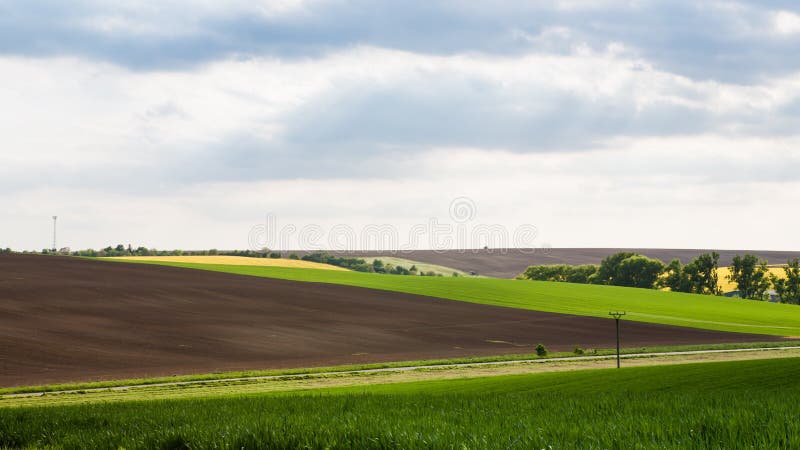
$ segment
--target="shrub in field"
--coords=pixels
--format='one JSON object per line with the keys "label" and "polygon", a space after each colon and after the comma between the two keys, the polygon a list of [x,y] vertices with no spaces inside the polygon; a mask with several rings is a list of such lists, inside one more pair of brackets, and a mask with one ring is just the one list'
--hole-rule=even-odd
{"label": "shrub in field", "polygon": [[574,353],[577,355],[583,355],[585,354],[585,350],[582,348],[578,346],[576,346],[574,350]]}
{"label": "shrub in field", "polygon": [[542,344],[538,344],[536,347],[536,352],[538,356],[543,357],[544,357],[548,355],[548,351],[546,347]]}

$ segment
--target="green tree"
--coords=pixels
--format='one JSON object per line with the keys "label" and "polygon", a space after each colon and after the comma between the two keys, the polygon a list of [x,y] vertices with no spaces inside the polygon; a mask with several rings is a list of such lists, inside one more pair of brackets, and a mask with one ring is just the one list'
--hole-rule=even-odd
{"label": "green tree", "polygon": [[568,275],[572,270],[571,266],[563,265],[538,265],[528,267],[524,273],[520,276],[524,279],[539,281],[561,282],[566,281]]}
{"label": "green tree", "polygon": [[674,292],[691,292],[692,286],[689,277],[679,259],[673,259],[664,269],[662,277],[659,281],[659,286]]}
{"label": "green tree", "polygon": [[613,279],[613,284],[621,286],[644,288],[653,289],[655,285],[664,269],[664,264],[660,260],[652,259],[642,255],[634,255],[622,260],[617,267],[617,272]]}
{"label": "green tree", "polygon": [[780,302],[783,303],[800,304],[800,259],[795,259],[788,261],[787,265],[784,269],[785,273],[785,278],[779,277],[773,274],[769,274]]}
{"label": "green tree", "polygon": [[596,265],[590,264],[586,264],[572,267],[570,272],[566,274],[565,281],[572,283],[582,283],[584,284],[589,283],[590,278],[597,272],[598,268]]}
{"label": "green tree", "polygon": [[632,253],[628,252],[620,252],[605,258],[601,263],[596,273],[588,278],[592,283],[632,287],[652,288],[654,287],[664,269],[664,265],[661,261]]}
{"label": "green tree", "polygon": [[730,271],[729,280],[736,283],[740,298],[750,299],[764,300],[766,292],[770,286],[769,272],[766,261],[760,261],[755,255],[745,254],[743,257],[738,255],[734,256]]}
{"label": "green tree", "polygon": [[603,259],[599,267],[597,272],[593,278],[593,281],[598,284],[616,285],[615,279],[618,277],[620,264],[626,259],[634,255],[634,253],[626,252],[621,252],[609,256]]}
{"label": "green tree", "polygon": [[722,293],[719,286],[718,269],[719,254],[715,252],[700,255],[691,262],[688,266],[687,274],[692,287],[690,292],[709,295],[719,295]]}
{"label": "green tree", "polygon": [[683,292],[710,295],[721,295],[721,289],[719,288],[718,269],[719,254],[715,252],[700,255],[689,263],[685,265],[681,265],[680,261],[676,259],[670,262],[665,268],[662,276],[658,283],[660,287],[668,288],[672,291],[677,292]]}

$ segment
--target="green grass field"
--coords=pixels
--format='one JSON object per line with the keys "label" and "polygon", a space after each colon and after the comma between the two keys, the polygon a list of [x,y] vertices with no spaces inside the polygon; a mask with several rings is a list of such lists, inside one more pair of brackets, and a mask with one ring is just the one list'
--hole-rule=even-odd
{"label": "green grass field", "polygon": [[719,297],[619,287],[486,278],[421,277],[288,268],[175,263],[166,265],[280,279],[338,284],[432,296],[462,301],[542,311],[600,317],[607,317],[609,310],[623,310],[628,311],[627,320],[675,325],[726,331],[785,336],[800,336],[800,310],[798,306]]}
{"label": "green grass field", "polygon": [[440,448],[445,449],[624,448],[793,448],[800,440],[800,359],[781,359],[598,370],[366,386],[188,400],[164,400],[0,409],[0,447],[113,448]]}

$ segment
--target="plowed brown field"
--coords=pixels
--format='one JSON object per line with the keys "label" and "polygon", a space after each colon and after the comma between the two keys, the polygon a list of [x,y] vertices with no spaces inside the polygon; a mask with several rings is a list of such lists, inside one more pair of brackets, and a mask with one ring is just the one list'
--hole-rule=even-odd
{"label": "plowed brown field", "polygon": [[[534,345],[542,343],[552,350],[572,350],[577,344],[585,348],[609,348],[614,346],[614,323],[610,320],[503,308],[406,294],[327,284],[294,282],[162,266],[98,261],[67,257],[24,255],[0,255],[0,386],[7,386],[253,369],[280,368],[533,352]],[[776,340],[772,337],[726,333],[632,322],[623,323],[624,347]]]}

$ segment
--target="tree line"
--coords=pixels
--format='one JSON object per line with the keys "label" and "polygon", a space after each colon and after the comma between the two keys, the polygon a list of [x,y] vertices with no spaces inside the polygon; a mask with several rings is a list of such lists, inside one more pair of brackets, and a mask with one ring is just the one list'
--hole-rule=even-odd
{"label": "tree line", "polygon": [[[542,265],[530,266],[517,278],[530,280],[608,285],[655,289],[667,289],[671,291],[710,295],[723,295],[719,283],[719,254],[715,252],[703,254],[684,265],[677,258],[666,265],[660,260],[629,252],[621,252],[607,257],[598,265]],[[783,303],[800,304],[800,258],[788,261],[782,278],[770,272],[767,261],[750,254],[734,256],[727,278],[737,285],[738,294],[741,298],[759,300],[769,300],[769,289],[774,289],[777,300]]]}
{"label": "tree line", "polygon": [[[121,244],[114,246],[108,246],[99,250],[91,249],[87,249],[71,252],[71,256],[98,257],[143,256],[238,256],[260,258],[282,258],[284,254],[267,249],[255,250],[219,250],[215,249],[201,250],[183,250],[179,249],[169,250],[161,250],[141,246],[134,248],[129,244],[127,247]],[[45,249],[41,252],[45,254],[53,252]],[[292,259],[299,259],[298,255],[294,254]]]}

